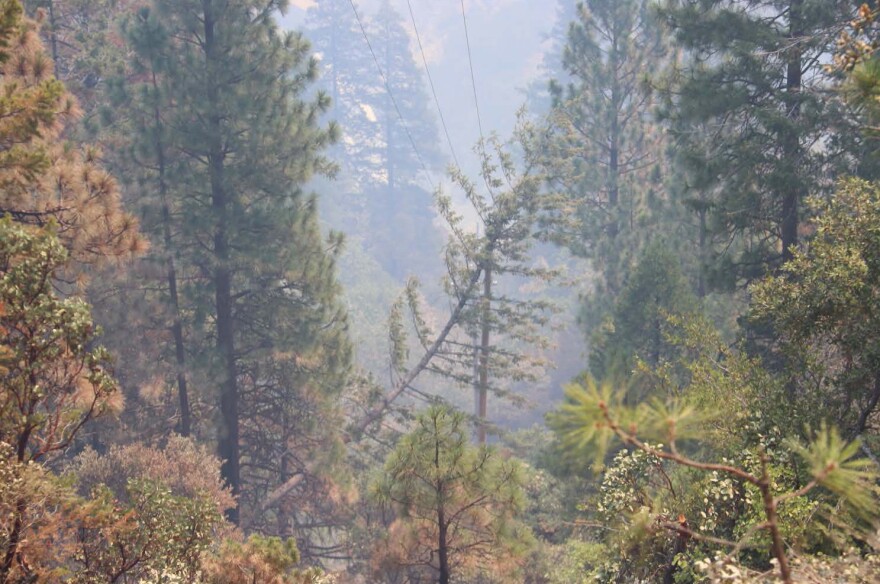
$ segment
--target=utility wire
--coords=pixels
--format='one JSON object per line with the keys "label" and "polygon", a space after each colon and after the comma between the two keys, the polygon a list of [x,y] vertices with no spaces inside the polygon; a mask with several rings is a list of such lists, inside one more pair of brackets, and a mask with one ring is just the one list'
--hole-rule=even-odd
{"label": "utility wire", "polygon": [[370,41],[364,25],[355,5],[354,0],[349,0],[352,9],[375,64],[378,72],[385,86],[386,90],[400,120],[401,124],[418,159],[423,171],[428,179],[428,184],[434,184],[431,175],[426,164],[406,123],[401,111],[395,98],[389,82],[385,74],[382,69],[378,59]]}
{"label": "utility wire", "polygon": [[407,0],[408,7],[413,27],[424,66],[426,74],[444,133],[454,162],[457,168],[461,168],[456,155],[438,98],[425,54],[412,7],[411,0]]}
{"label": "utility wire", "polygon": [[[479,147],[479,152],[482,157],[480,174],[487,189],[489,196],[494,204],[495,198],[492,186],[490,185],[485,166],[485,162],[487,158],[483,128],[480,111],[471,50],[464,0],[460,0],[461,11],[463,21],[471,80],[480,138]],[[512,187],[508,180],[508,185]]]}
{"label": "utility wire", "polygon": [[481,142],[484,142],[484,136],[477,93],[477,89],[473,64],[471,47],[470,43],[464,0],[460,0],[461,9],[464,26],[469,66],[470,70],[473,92],[474,99]]}

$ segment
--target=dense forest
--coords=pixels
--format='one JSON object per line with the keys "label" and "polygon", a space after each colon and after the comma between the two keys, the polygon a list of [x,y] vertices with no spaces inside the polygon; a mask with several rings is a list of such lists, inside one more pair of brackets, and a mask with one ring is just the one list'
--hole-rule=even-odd
{"label": "dense forest", "polygon": [[[0,0],[0,583],[324,584],[835,583],[880,582],[880,3],[840,0],[546,0],[555,20],[504,136],[487,121],[504,108],[481,95],[473,3],[503,12],[518,0],[418,1],[287,0]],[[462,144],[450,129],[461,113],[437,73],[436,19],[442,13],[468,50],[454,92],[474,109],[476,144]]]}

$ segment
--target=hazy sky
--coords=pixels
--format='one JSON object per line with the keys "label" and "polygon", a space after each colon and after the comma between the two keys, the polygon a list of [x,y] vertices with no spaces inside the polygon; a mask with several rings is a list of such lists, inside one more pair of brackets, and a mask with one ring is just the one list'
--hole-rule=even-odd
{"label": "hazy sky", "polygon": [[[553,25],[556,12],[556,0],[465,0],[465,6],[484,132],[497,131],[503,138],[508,136],[514,124],[517,111],[524,101],[521,91],[536,74],[543,50],[542,44]],[[474,168],[464,160],[473,160],[471,151],[479,136],[461,9],[461,0],[411,0],[416,20],[454,147],[464,166]],[[291,9],[284,19],[286,27],[297,28],[303,20],[305,10],[315,0],[293,0]],[[363,0],[356,3],[363,18],[375,13],[380,0]],[[392,0],[392,4],[409,24],[409,13],[406,0]],[[334,2],[349,4],[349,0],[319,0]],[[421,57],[416,53],[417,61],[421,66]],[[444,152],[449,152],[444,140]]]}

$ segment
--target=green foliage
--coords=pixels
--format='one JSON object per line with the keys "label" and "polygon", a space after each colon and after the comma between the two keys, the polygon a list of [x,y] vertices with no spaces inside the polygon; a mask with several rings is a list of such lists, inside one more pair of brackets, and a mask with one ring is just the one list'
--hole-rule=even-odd
{"label": "green foliage", "polygon": [[82,498],[71,519],[76,532],[73,557],[76,562],[73,582],[105,582],[121,577],[150,581],[160,575],[165,578],[198,581],[206,557],[215,546],[216,540],[226,537],[228,530],[222,513],[234,504],[227,488],[223,486],[219,474],[219,460],[187,438],[172,436],[164,448],[152,448],[139,444],[112,447],[104,456],[88,449],[77,457],[68,469]]}
{"label": "green foliage", "polygon": [[[346,386],[352,355],[335,267],[343,239],[338,233],[323,234],[319,225],[316,196],[303,190],[307,180],[332,174],[335,168],[324,151],[337,137],[337,128],[320,120],[330,105],[325,94],[310,92],[317,75],[317,61],[302,34],[281,31],[275,18],[286,2],[183,2],[158,0],[128,15],[122,30],[128,58],[124,75],[110,84],[115,107],[108,133],[120,146],[114,157],[118,172],[124,175],[129,196],[145,218],[144,227],[155,243],[151,254],[119,283],[123,291],[103,309],[113,317],[116,338],[136,384],[146,389],[175,385],[180,399],[138,399],[134,425],[144,434],[168,431],[170,425],[218,441],[226,478],[250,521],[273,533],[288,532],[289,515],[261,507],[267,492],[304,470],[312,458],[322,458],[324,471],[296,494],[331,507],[327,497],[340,457],[338,396]],[[157,424],[156,416],[139,413],[164,410],[166,427],[152,428],[136,418]],[[134,330],[152,341],[145,349],[131,342]],[[191,412],[192,424],[182,423]]]}
{"label": "green foliage", "polygon": [[[668,121],[681,171],[681,201],[703,218],[699,239],[705,242],[705,270],[710,284],[726,290],[752,281],[791,257],[802,234],[799,228],[806,196],[823,191],[827,176],[848,170],[838,152],[859,153],[859,134],[847,113],[827,90],[833,79],[824,68],[822,56],[833,52],[837,27],[849,18],[854,3],[804,0],[762,0],[743,4],[734,0],[667,0],[660,11],[684,57],[674,71],[663,118]],[[810,147],[821,141],[827,145],[822,150]]]}
{"label": "green foliage", "polygon": [[156,573],[192,580],[197,575],[202,553],[208,549],[212,541],[215,527],[223,521],[214,501],[207,497],[191,498],[174,496],[169,489],[160,483],[129,478],[126,490],[127,505],[120,505],[107,488],[98,488],[93,492],[77,535],[77,551],[74,558],[80,565],[71,581],[84,584],[112,581],[123,575],[140,580]]}
{"label": "green foliage", "polygon": [[40,461],[66,448],[83,425],[91,419],[113,410],[118,396],[116,383],[108,372],[109,355],[105,349],[94,344],[100,333],[93,325],[88,305],[80,298],[59,298],[53,286],[53,278],[66,265],[68,253],[53,233],[23,226],[6,217],[0,221],[0,325],[6,350],[3,360],[4,372],[0,397],[0,441],[13,447],[19,462]]}
{"label": "green foliage", "polygon": [[[573,386],[566,391],[569,400],[553,421],[572,449],[592,450],[599,464],[612,443],[618,440],[642,453],[634,456],[620,454],[604,477],[600,511],[628,517],[630,538],[643,534],[679,534],[712,544],[730,545],[733,557],[745,546],[766,545],[777,560],[784,580],[791,581],[790,568],[782,546],[784,540],[795,544],[799,536],[820,525],[818,518],[831,516],[815,512],[809,501],[817,501],[824,505],[841,505],[855,518],[874,519],[877,497],[875,485],[877,474],[872,462],[858,458],[859,445],[843,441],[835,430],[823,427],[812,437],[808,446],[794,446],[790,448],[805,465],[810,482],[801,486],[798,476],[786,480],[776,471],[784,468],[786,457],[784,450],[774,452],[763,446],[753,454],[746,452],[739,465],[724,457],[720,463],[702,462],[685,453],[678,444],[700,439],[707,418],[687,402],[687,396],[629,406],[623,405],[620,395],[607,386],[600,389],[590,382],[587,387]],[[675,509],[668,509],[654,501],[658,488],[647,489],[652,477],[640,464],[659,468],[666,481],[660,484],[674,494],[674,485],[661,465],[668,463],[701,472],[712,473],[711,484],[703,488],[701,519],[683,512],[688,508],[677,505],[682,512],[676,520]],[[738,500],[756,509],[752,520],[745,512],[746,523],[718,538],[719,519],[736,517],[735,505]],[[757,532],[766,532],[768,539],[752,539]],[[797,505],[800,500],[808,503],[799,513]],[[788,524],[798,526],[794,531],[787,529]]]}
{"label": "green foliage", "polygon": [[608,556],[609,551],[603,543],[593,542],[587,542],[571,539],[553,553],[553,562],[547,576],[548,584],[589,584],[611,577],[604,569]]}
{"label": "green foliage", "polygon": [[613,312],[593,335],[590,356],[590,373],[597,378],[627,379],[639,359],[653,367],[665,360],[672,360],[676,346],[667,340],[668,321],[669,317],[681,317],[696,312],[697,303],[682,272],[679,259],[659,242],[647,247],[615,302]]}
{"label": "green foliage", "polygon": [[[315,44],[279,28],[286,0],[27,0],[42,27],[26,19],[17,1],[0,0],[0,213],[0,412],[0,582],[39,581],[219,584],[314,584],[333,580],[311,566],[346,560],[347,576],[394,582],[770,582],[877,581],[878,415],[880,385],[880,188],[867,180],[832,181],[845,172],[872,178],[878,108],[878,6],[822,0],[594,0],[561,2],[553,43],[556,56],[547,122],[518,126],[513,147],[493,137],[477,145],[479,180],[452,169],[457,198],[439,193],[435,212],[418,174],[442,163],[439,142],[407,25],[387,0],[363,23],[398,107],[391,102],[348,1],[311,3],[305,25]],[[548,426],[505,437],[505,449],[472,446],[469,417],[435,404],[413,418],[408,397],[456,401],[445,382],[476,387],[478,431],[501,418],[482,407],[488,392],[514,399],[540,382],[549,366],[546,330],[559,310],[548,288],[559,272],[535,255],[534,243],[550,240],[589,260],[582,325],[590,330],[589,372],[571,384]],[[120,207],[122,195],[153,245],[130,269],[91,284],[107,333],[94,326],[88,304],[72,295],[93,265],[145,251],[135,220]],[[130,411],[112,433],[101,427],[73,462],[62,457],[91,420],[122,406],[102,341],[115,349]],[[352,352],[336,268],[341,259],[364,361],[375,375],[349,376]],[[350,230],[354,244],[343,257],[341,234],[324,235],[309,184],[331,192],[331,223]],[[414,269],[424,281],[442,270],[447,314],[410,277],[396,302],[392,288]],[[80,140],[94,129],[106,152],[60,140]],[[751,283],[739,296],[708,295],[708,279],[720,291]],[[744,331],[732,331],[748,292],[751,303]],[[447,222],[449,243],[441,249],[435,214]],[[83,103],[84,125],[72,124],[81,111],[53,69]],[[712,331],[700,314],[718,315],[725,332]],[[99,160],[115,169],[122,188],[97,165]],[[387,344],[380,325],[389,306]],[[375,380],[390,375],[387,393]]]}
{"label": "green foliage", "polygon": [[506,460],[491,448],[470,446],[465,416],[444,407],[433,406],[417,416],[415,429],[402,438],[386,461],[384,472],[372,483],[371,492],[376,501],[387,505],[397,513],[397,520],[391,525],[387,538],[376,544],[376,563],[381,566],[409,566],[418,573],[439,574],[443,582],[465,578],[497,578],[514,574],[531,542],[531,533],[515,519],[524,505],[522,472],[516,460]]}
{"label": "green foliage", "polygon": [[880,355],[877,351],[877,340],[880,336],[880,319],[876,313],[875,299],[880,286],[880,193],[874,184],[853,179],[840,184],[834,196],[826,201],[814,200],[816,236],[805,250],[784,266],[782,273],[761,282],[753,287],[752,319],[770,323],[780,334],[777,348],[791,360],[791,387],[797,391],[793,394],[808,404],[823,403],[822,409],[829,418],[838,421],[848,437],[858,436],[870,427],[880,394]]}
{"label": "green foliage", "polygon": [[654,99],[643,82],[648,72],[662,66],[665,50],[663,32],[650,9],[650,2],[642,0],[589,0],[578,5],[574,21],[570,23],[562,60],[568,84],[555,80],[550,84],[555,103],[548,116],[549,130],[536,153],[544,167],[552,190],[560,192],[563,201],[552,232],[555,239],[576,253],[591,258],[600,277],[597,289],[600,304],[606,303],[619,293],[631,268],[651,235],[663,196],[657,187],[662,185],[664,135],[649,116]]}

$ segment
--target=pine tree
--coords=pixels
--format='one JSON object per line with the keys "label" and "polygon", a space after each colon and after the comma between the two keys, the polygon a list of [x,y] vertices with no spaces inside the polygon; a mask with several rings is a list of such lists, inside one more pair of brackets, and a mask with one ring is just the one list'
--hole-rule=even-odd
{"label": "pine tree", "polygon": [[[558,309],[554,302],[541,295],[529,296],[520,288],[526,282],[539,286],[546,285],[558,276],[558,270],[531,259],[529,253],[537,241],[533,231],[547,211],[548,199],[541,190],[543,175],[517,174],[511,154],[494,138],[488,145],[492,152],[481,147],[483,175],[479,183],[472,182],[462,171],[452,172],[452,178],[480,221],[479,233],[466,228],[464,217],[455,210],[450,197],[438,194],[438,207],[451,233],[445,251],[447,273],[442,283],[454,309],[445,327],[439,333],[427,325],[416,281],[411,281],[391,315],[392,367],[401,380],[419,373],[421,368],[457,383],[474,387],[478,442],[485,443],[489,429],[488,400],[490,393],[520,402],[510,390],[512,383],[537,380],[550,366],[543,353],[550,344],[542,328],[550,325]],[[412,365],[407,358],[406,328],[402,324],[403,315],[409,311],[415,336],[424,351],[418,364]],[[405,382],[402,388],[398,386],[390,395],[399,394],[411,382]],[[481,191],[483,185],[492,190]]]}
{"label": "pine tree", "polygon": [[690,194],[688,200],[697,211],[707,213],[701,237],[712,250],[710,278],[716,286],[727,287],[753,279],[791,257],[799,242],[803,199],[828,186],[827,176],[835,170],[828,162],[841,158],[830,128],[836,125],[840,136],[856,130],[848,127],[829,91],[830,79],[824,72],[823,58],[833,52],[837,26],[848,19],[855,4],[849,1],[767,0],[745,3],[729,0],[677,0],[667,2],[661,13],[686,55],[667,113]]}
{"label": "pine tree", "polygon": [[597,291],[600,308],[621,291],[626,275],[647,240],[662,194],[663,146],[662,134],[651,118],[654,101],[644,82],[647,72],[659,68],[664,61],[665,41],[651,10],[650,2],[643,0],[616,1],[592,0],[579,5],[576,20],[571,24],[561,62],[570,81],[564,86],[556,80],[551,87],[555,102],[549,114],[550,129],[542,154],[552,189],[559,191],[566,199],[555,238],[576,253],[592,259],[600,275]]}
{"label": "pine tree", "polygon": [[[371,18],[355,4],[365,30],[361,30],[349,0],[328,0],[310,8],[306,21],[307,33],[320,54],[321,77],[317,83],[333,98],[329,117],[340,125],[342,140],[330,153],[341,164],[335,190],[340,191],[329,201],[335,208],[334,225],[343,229],[392,276],[403,281],[416,270],[422,275],[423,259],[443,243],[434,223],[431,193],[425,189],[425,166],[432,173],[443,165],[437,126],[429,107],[429,99],[421,67],[414,59],[413,44],[400,16],[388,2],[381,4],[377,16]],[[389,223],[398,225],[393,234],[383,227]]]}
{"label": "pine tree", "polygon": [[669,360],[675,349],[665,338],[668,318],[695,313],[696,303],[687,280],[683,275],[680,260],[661,243],[655,242],[648,246],[630,275],[624,288],[616,300],[613,311],[593,334],[590,357],[590,373],[598,379],[610,379],[615,380],[628,378],[637,359],[652,367],[656,367],[664,360]]}
{"label": "pine tree", "polygon": [[[405,28],[401,17],[394,9],[389,0],[384,0],[373,22],[373,38],[381,39],[380,59],[391,93],[386,90],[381,91],[384,101],[379,110],[379,120],[384,129],[385,150],[384,155],[386,182],[390,194],[400,187],[412,185],[422,171],[423,162],[430,169],[437,169],[444,160],[438,146],[440,142],[436,123],[429,109],[429,100],[421,68],[414,61],[410,37]],[[419,149],[418,154],[413,148],[410,136]],[[391,94],[395,97],[392,103]]]}
{"label": "pine tree", "polygon": [[[259,485],[289,478],[281,474],[298,472],[292,436],[312,435],[309,445],[326,444],[336,425],[318,421],[335,407],[331,398],[341,390],[350,358],[344,314],[337,303],[338,287],[334,279],[334,252],[342,242],[335,234],[326,242],[317,227],[316,198],[302,193],[302,184],[316,173],[328,173],[332,167],[320,152],[333,140],[334,130],[317,125],[329,102],[321,93],[309,102],[304,96],[316,74],[317,63],[309,54],[309,45],[299,34],[280,34],[274,19],[284,2],[192,0],[184,1],[156,0],[154,20],[147,14],[140,25],[161,27],[167,41],[160,56],[152,55],[153,42],[131,44],[140,60],[161,64],[162,91],[154,95],[163,106],[161,129],[151,122],[137,139],[165,137],[173,172],[167,176],[168,192],[162,193],[161,173],[151,172],[152,196],[160,208],[164,196],[171,212],[155,224],[156,234],[204,284],[185,288],[186,310],[193,314],[197,338],[213,339],[213,351],[196,350],[210,356],[208,373],[219,388],[219,453],[223,461],[223,477],[245,505],[259,499]],[[173,222],[172,234],[182,234],[182,238],[165,239],[167,219]],[[148,160],[157,161],[162,149],[154,148]]]}
{"label": "pine tree", "polygon": [[568,85],[572,80],[568,72],[563,65],[563,55],[568,39],[568,33],[571,26],[578,18],[578,0],[557,0],[556,7],[556,20],[552,29],[543,43],[544,48],[539,73],[536,79],[529,84],[526,89],[526,102],[529,113],[538,116],[546,116],[553,107],[553,97],[550,89],[552,81],[564,87]]}
{"label": "pine tree", "polygon": [[[187,268],[186,257],[196,243],[179,228],[181,164],[175,162],[170,123],[175,110],[170,83],[174,76],[168,46],[170,42],[166,30],[151,11],[141,10],[121,26],[124,40],[132,50],[125,77],[108,80],[108,94],[114,107],[115,116],[104,133],[121,146],[113,158],[120,175],[125,175],[126,196],[142,217],[142,229],[151,236],[154,243],[149,254],[129,272],[117,278],[118,301],[104,310],[115,319],[114,330],[149,332],[164,329],[167,333],[155,343],[168,347],[157,355],[143,346],[132,347],[121,338],[117,346],[124,352],[128,348],[151,357],[146,367],[145,378],[160,376],[172,378],[177,390],[176,429],[185,437],[193,432],[191,397],[192,367],[187,367],[195,348],[185,337],[192,337],[191,323],[184,322],[183,280],[196,278],[197,271],[190,268],[181,275],[181,268]],[[128,358],[129,375],[135,374],[137,364]],[[157,270],[165,276],[161,279],[154,274]]]}
{"label": "pine tree", "polygon": [[117,184],[98,164],[98,150],[87,146],[74,149],[60,139],[65,127],[77,117],[79,111],[76,101],[54,77],[51,60],[45,54],[34,23],[24,18],[18,1],[5,1],[0,7],[0,64],[2,68],[0,109],[3,113],[0,129],[0,214],[9,214],[18,221],[41,225],[54,221],[60,237],[69,251],[73,262],[66,277],[82,277],[84,266],[104,263],[110,258],[126,258],[141,251],[145,245],[138,233],[136,221],[122,209]]}
{"label": "pine tree", "polygon": [[[439,147],[440,141],[437,125],[431,112],[422,70],[414,60],[410,37],[400,16],[386,0],[371,23],[369,34],[378,44],[379,59],[389,87],[378,86],[379,102],[375,105],[384,149],[378,153],[383,163],[384,180],[367,192],[370,234],[366,245],[384,268],[393,276],[401,280],[416,273],[423,277],[429,274],[423,258],[436,254],[443,241],[440,231],[434,226],[435,214],[432,194],[425,189],[425,164],[430,173],[440,169],[444,159]],[[389,224],[397,226],[392,232],[386,228]],[[373,93],[364,87],[360,94]]]}
{"label": "pine tree", "polygon": [[469,446],[465,416],[443,407],[433,406],[418,416],[415,429],[403,438],[386,461],[384,473],[372,486],[377,500],[386,503],[398,513],[397,521],[391,526],[388,539],[377,546],[378,562],[410,568],[416,578],[435,578],[442,584],[461,580],[474,581],[502,573],[514,576],[532,537],[526,528],[515,521],[523,505],[521,470],[515,460],[505,460],[492,448]]}
{"label": "pine tree", "polygon": [[[352,4],[347,0],[325,0],[312,5],[307,14],[305,29],[319,59],[321,74],[319,85],[330,97],[329,117],[341,127],[341,141],[332,151],[333,157],[340,162],[343,177],[354,182],[354,191],[360,191],[383,174],[381,151],[384,143],[382,127],[378,119],[378,113],[385,96],[385,90],[364,40],[362,31],[352,9],[361,10],[356,3]],[[374,48],[379,56],[377,43]]]}
{"label": "pine tree", "polygon": [[103,92],[104,84],[124,66],[125,57],[117,32],[118,21],[123,15],[133,11],[138,2],[131,0],[24,0],[23,4],[28,14],[41,20],[40,33],[54,64],[55,74],[76,97],[85,113],[83,122],[90,125],[104,98]]}

